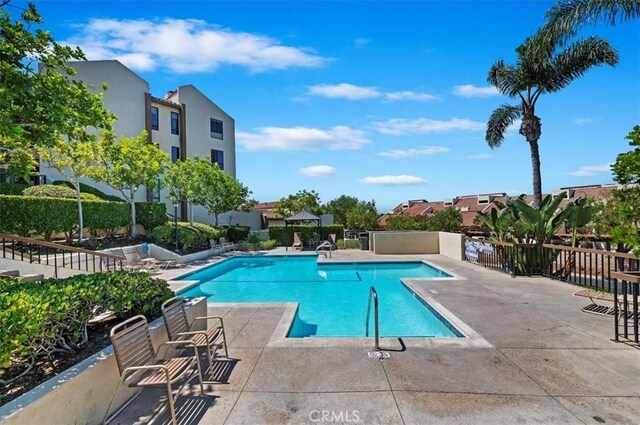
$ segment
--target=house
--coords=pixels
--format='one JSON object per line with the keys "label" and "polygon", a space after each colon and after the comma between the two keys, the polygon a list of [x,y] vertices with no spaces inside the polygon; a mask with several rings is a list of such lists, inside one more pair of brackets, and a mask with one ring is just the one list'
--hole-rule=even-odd
{"label": "house", "polygon": [[[508,197],[506,193],[499,193],[464,195],[437,201],[429,201],[422,199],[406,201],[393,208],[389,213],[383,215],[379,220],[379,226],[384,229],[389,218],[395,216],[428,216],[449,207],[455,208],[459,210],[463,218],[462,229],[465,233],[472,235],[482,233],[478,226],[473,223],[480,212],[487,212],[494,208],[497,202],[504,203]],[[552,192],[554,196],[563,192],[567,192],[567,197],[561,202],[561,207],[579,198],[587,198],[602,201],[610,199],[614,190],[620,187],[616,184],[599,184],[601,185],[568,186]],[[528,203],[533,203],[533,196],[527,195],[525,199]]]}
{"label": "house", "polygon": [[[99,89],[104,81],[109,88],[103,93],[103,105],[116,115],[117,119],[113,126],[117,136],[136,136],[143,130],[147,131],[149,143],[156,143],[174,162],[189,157],[207,158],[213,163],[217,163],[224,172],[236,178],[235,120],[193,85],[182,85],[160,97],[153,96],[147,81],[116,60],[101,60],[97,61],[81,61],[68,63],[78,72],[70,78],[86,83],[91,88]],[[167,203],[167,211],[173,212],[173,205],[167,197],[168,192],[164,190],[149,191],[145,189],[138,190],[139,201],[154,200]],[[45,164],[40,164],[40,173],[46,176],[48,182],[64,179],[59,173]],[[194,207],[194,217],[196,221],[211,223],[213,218],[201,207]],[[108,186],[90,181],[85,181],[110,194],[120,195]],[[183,202],[178,211],[178,216],[184,218],[188,217],[188,206]]]}

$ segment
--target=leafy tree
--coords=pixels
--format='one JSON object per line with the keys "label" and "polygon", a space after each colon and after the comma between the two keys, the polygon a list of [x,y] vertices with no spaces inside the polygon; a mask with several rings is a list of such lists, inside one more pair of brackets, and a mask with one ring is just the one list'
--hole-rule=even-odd
{"label": "leafy tree", "polygon": [[[375,205],[375,201],[368,202],[364,201],[359,201],[357,204],[349,209],[346,215],[346,225],[349,229],[372,230],[376,229],[378,225],[378,213]],[[343,222],[338,224],[344,224]]]}
{"label": "leafy tree", "polygon": [[544,35],[540,32],[529,37],[516,49],[517,59],[515,66],[507,64],[501,59],[495,62],[488,73],[488,82],[494,86],[503,94],[520,101],[518,105],[503,104],[494,110],[488,121],[485,139],[491,148],[499,147],[503,141],[508,127],[521,118],[519,133],[524,136],[530,147],[532,165],[534,205],[540,207],[542,200],[542,187],[538,141],[541,135],[541,121],[534,111],[540,95],[559,91],[591,68],[602,64],[615,65],[619,59],[617,53],[605,40],[594,36],[574,42],[562,50],[556,45],[546,41]]}
{"label": "leafy tree", "polygon": [[219,214],[238,209],[245,209],[254,201],[249,199],[251,192],[248,188],[220,169],[217,164],[209,165],[209,171],[202,175],[203,180],[201,186],[202,192],[195,197],[194,203],[204,206],[215,218],[215,224],[217,227]]}
{"label": "leafy tree", "polygon": [[561,0],[546,13],[547,22],[543,28],[547,40],[561,40],[569,37],[575,34],[580,27],[584,25],[597,23],[601,21],[606,24],[615,25],[616,21],[622,21],[629,20],[640,17],[640,0]]}
{"label": "leafy tree", "polygon": [[351,228],[347,223],[347,214],[352,208],[357,207],[360,201],[355,197],[345,195],[341,195],[341,196],[328,202],[325,206],[325,210],[327,214],[332,214],[334,218],[334,223],[341,224],[350,228]]}
{"label": "leafy tree", "polygon": [[457,208],[449,207],[441,211],[436,212],[432,215],[430,217],[427,224],[427,230],[432,231],[455,232],[459,231],[463,221],[461,212]]}
{"label": "leafy tree", "polygon": [[155,144],[148,143],[146,131],[142,131],[137,137],[120,137],[117,143],[112,132],[103,132],[101,139],[98,144],[96,152],[99,165],[92,171],[92,177],[107,184],[120,192],[130,205],[131,209],[131,237],[137,236],[135,202],[135,196],[140,187],[144,185],[151,189],[158,184],[158,180],[165,170],[169,159],[167,154],[159,149]]}
{"label": "leafy tree", "polygon": [[184,200],[192,206],[189,219],[190,225],[193,225],[193,205],[203,205],[204,201],[203,199],[206,192],[204,185],[208,174],[212,172],[212,167],[209,161],[196,157],[192,159],[188,158],[183,161],[177,161],[170,166],[164,180],[164,184],[169,190],[169,198],[174,201]]}
{"label": "leafy tree", "polygon": [[33,4],[28,4],[17,19],[12,17],[8,10],[11,6],[8,1],[1,1],[0,6],[0,101],[0,153],[6,154],[6,160],[13,164],[10,169],[14,176],[27,177],[32,169],[33,161],[25,161],[25,156],[31,156],[31,147],[55,145],[62,135],[70,140],[84,142],[93,138],[87,127],[110,128],[113,115],[102,106],[101,93],[91,93],[85,84],[70,78],[76,71],[66,62],[86,59],[80,49],[58,44],[48,32],[37,28],[43,21]]}
{"label": "leafy tree", "polygon": [[296,194],[292,194],[287,197],[281,198],[274,209],[274,213],[283,217],[288,217],[303,211],[307,211],[313,214],[319,215],[323,213],[323,210],[320,203],[319,194],[313,190],[309,191],[305,190],[299,190]]}
{"label": "leafy tree", "polygon": [[72,185],[76,192],[76,197],[78,208],[78,242],[83,243],[83,230],[84,226],[80,180],[82,178],[91,176],[96,165],[96,161],[95,142],[83,142],[71,143],[65,140],[59,139],[57,144],[52,146],[41,146],[38,150],[40,159],[48,163],[50,167],[54,168]]}
{"label": "leafy tree", "polygon": [[618,243],[622,243],[633,250],[636,255],[640,257],[640,185],[640,139],[640,126],[635,126],[633,129],[626,137],[633,150],[618,155],[615,162],[612,167],[615,182],[628,186],[614,192],[614,203],[616,211],[615,217],[618,221],[611,232],[612,239]]}

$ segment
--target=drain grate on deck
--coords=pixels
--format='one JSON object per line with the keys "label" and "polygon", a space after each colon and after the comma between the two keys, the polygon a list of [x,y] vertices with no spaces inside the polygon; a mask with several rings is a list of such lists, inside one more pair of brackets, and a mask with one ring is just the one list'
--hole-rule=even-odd
{"label": "drain grate on deck", "polygon": [[391,355],[387,352],[383,351],[374,351],[372,352],[368,352],[368,357],[371,358],[389,358],[390,356]]}

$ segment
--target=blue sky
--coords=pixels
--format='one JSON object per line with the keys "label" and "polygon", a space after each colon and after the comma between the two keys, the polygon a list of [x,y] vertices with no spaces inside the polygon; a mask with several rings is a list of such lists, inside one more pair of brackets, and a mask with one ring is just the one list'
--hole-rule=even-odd
{"label": "blue sky", "polygon": [[[537,1],[417,2],[235,2],[207,1],[81,2],[35,1],[54,38],[82,46],[90,59],[118,58],[150,83],[153,94],[159,96],[178,85],[193,84],[236,119],[237,177],[251,189],[259,201],[275,200],[301,189],[316,189],[324,202],[344,194],[375,200],[382,213],[406,199],[438,200],[456,195],[494,192],[531,193],[531,172],[529,146],[517,132],[511,130],[501,149],[490,150],[483,138],[487,118],[498,104],[514,101],[490,91],[486,82],[487,70],[498,57],[513,62],[514,48],[539,27],[551,2]],[[552,191],[562,186],[612,182],[608,164],[629,147],[623,137],[640,121],[640,20],[612,26],[585,27],[580,36],[598,34],[619,50],[620,62],[616,67],[595,68],[561,92],[540,97],[537,109],[544,129],[540,142],[544,191]]]}

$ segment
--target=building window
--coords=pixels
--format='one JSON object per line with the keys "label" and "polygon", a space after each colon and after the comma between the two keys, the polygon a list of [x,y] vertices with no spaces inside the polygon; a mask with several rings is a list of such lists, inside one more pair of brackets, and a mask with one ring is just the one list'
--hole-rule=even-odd
{"label": "building window", "polygon": [[176,112],[171,112],[171,133],[177,135],[179,134],[179,114]]}
{"label": "building window", "polygon": [[151,107],[151,126],[152,130],[159,130],[159,112],[157,107]]}
{"label": "building window", "polygon": [[214,118],[210,118],[210,132],[211,138],[219,139],[222,140],[223,138],[223,121]]}
{"label": "building window", "polygon": [[217,163],[220,169],[224,171],[224,152],[219,150],[212,149],[211,152],[211,162],[212,164]]}
{"label": "building window", "polygon": [[171,161],[174,163],[180,160],[180,147],[171,146]]}

